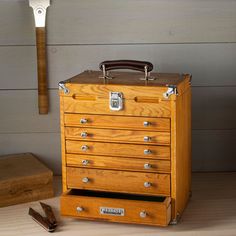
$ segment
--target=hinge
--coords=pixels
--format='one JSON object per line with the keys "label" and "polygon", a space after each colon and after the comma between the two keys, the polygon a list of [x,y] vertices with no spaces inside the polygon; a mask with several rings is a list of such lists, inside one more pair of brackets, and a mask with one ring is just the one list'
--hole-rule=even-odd
{"label": "hinge", "polygon": [[167,99],[173,94],[178,95],[177,87],[174,85],[169,85],[167,90],[164,94],[163,92],[163,97]]}
{"label": "hinge", "polygon": [[62,81],[58,83],[59,89],[63,90],[64,92],[64,94],[69,94],[70,93],[69,89],[65,86],[65,82],[63,81]]}

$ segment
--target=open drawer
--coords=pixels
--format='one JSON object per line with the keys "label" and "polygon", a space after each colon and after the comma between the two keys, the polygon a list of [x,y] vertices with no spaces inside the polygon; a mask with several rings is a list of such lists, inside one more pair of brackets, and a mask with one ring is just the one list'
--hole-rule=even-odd
{"label": "open drawer", "polygon": [[170,197],[162,197],[144,196],[127,194],[103,192],[83,190],[71,190],[61,195],[61,215],[65,216],[76,217],[81,219],[110,221],[114,222],[129,223],[145,224],[149,225],[166,226],[169,224],[171,217],[171,201]]}

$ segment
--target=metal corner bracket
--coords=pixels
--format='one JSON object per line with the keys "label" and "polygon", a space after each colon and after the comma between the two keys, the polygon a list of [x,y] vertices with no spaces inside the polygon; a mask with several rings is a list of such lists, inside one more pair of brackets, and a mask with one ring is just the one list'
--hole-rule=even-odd
{"label": "metal corner bracket", "polygon": [[169,85],[167,90],[164,94],[163,92],[163,97],[167,99],[173,94],[178,95],[177,87],[174,85]]}
{"label": "metal corner bracket", "polygon": [[64,91],[64,94],[69,94],[70,92],[70,90],[65,86],[65,82],[63,81],[62,81],[58,83],[59,89]]}
{"label": "metal corner bracket", "polygon": [[171,220],[169,224],[170,225],[177,225],[179,222],[181,217],[179,213],[180,212],[178,212],[177,211],[176,218]]}

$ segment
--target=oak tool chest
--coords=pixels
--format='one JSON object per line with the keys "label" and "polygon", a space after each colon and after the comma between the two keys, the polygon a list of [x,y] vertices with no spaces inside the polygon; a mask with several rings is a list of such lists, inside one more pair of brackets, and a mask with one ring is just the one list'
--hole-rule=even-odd
{"label": "oak tool chest", "polygon": [[[82,219],[165,226],[170,223],[176,224],[187,204],[191,189],[191,89],[190,84],[191,76],[187,74],[159,73],[151,73],[153,66],[149,62],[126,60],[106,61],[100,64],[101,71],[86,71],[68,80],[60,82],[61,141],[62,153],[63,193],[61,197],[61,215]],[[131,69],[137,71],[125,72],[116,69]]]}

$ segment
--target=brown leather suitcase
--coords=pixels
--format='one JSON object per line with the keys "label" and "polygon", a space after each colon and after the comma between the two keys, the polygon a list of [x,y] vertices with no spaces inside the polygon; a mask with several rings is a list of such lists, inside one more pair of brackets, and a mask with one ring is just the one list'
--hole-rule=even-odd
{"label": "brown leather suitcase", "polygon": [[[80,219],[96,220],[165,226],[171,223],[176,224],[183,211],[189,198],[191,187],[191,89],[190,84],[191,76],[187,74],[159,73],[151,73],[153,66],[148,62],[123,60],[121,61],[106,61],[100,64],[101,71],[86,71],[68,80],[60,82],[61,139],[62,153],[63,187],[63,193],[61,197],[61,214],[65,216],[76,217]],[[132,69],[140,72],[122,72],[116,69]]]}

